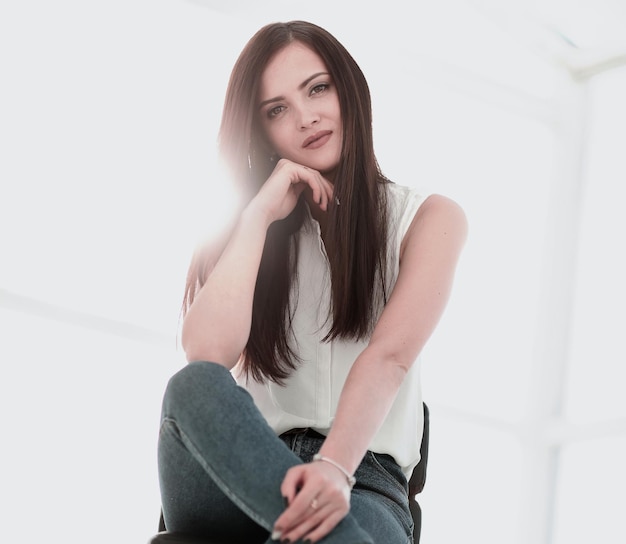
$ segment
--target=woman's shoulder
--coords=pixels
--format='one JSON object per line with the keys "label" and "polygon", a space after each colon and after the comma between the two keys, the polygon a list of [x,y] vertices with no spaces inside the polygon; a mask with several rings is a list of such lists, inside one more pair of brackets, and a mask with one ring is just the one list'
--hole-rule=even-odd
{"label": "woman's shoulder", "polygon": [[395,183],[387,183],[387,197],[391,223],[396,226],[402,254],[405,245],[410,239],[424,236],[428,237],[429,233],[445,231],[462,240],[466,237],[468,227],[467,220],[464,210],[453,198],[437,193],[426,193],[412,187]]}
{"label": "woman's shoulder", "polygon": [[461,239],[465,239],[468,228],[468,221],[464,210],[456,201],[449,197],[444,195],[434,193],[427,196],[416,212],[407,233],[407,238],[411,236],[416,236],[417,232],[426,233],[440,233]]}
{"label": "woman's shoulder", "polygon": [[452,220],[466,220],[465,213],[463,209],[458,202],[447,196],[441,194],[433,193],[425,197],[423,202],[418,211],[419,214],[427,214],[448,217]]}

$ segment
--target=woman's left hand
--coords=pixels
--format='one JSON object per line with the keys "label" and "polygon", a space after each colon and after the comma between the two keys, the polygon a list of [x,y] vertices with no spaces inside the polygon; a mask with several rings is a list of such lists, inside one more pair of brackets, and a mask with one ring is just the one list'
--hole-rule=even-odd
{"label": "woman's left hand", "polygon": [[335,467],[327,463],[319,462],[313,462],[292,467],[287,473],[281,487],[281,492],[286,501],[287,507],[275,523],[273,536],[281,535],[277,540],[294,542],[300,540],[307,540],[313,543],[323,538],[348,514],[350,507],[350,488],[345,476]]}

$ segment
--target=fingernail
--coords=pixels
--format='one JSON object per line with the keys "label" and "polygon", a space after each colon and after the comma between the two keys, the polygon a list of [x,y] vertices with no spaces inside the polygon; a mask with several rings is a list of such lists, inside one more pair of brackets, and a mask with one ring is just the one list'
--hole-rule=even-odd
{"label": "fingernail", "polygon": [[271,536],[271,540],[278,541],[279,541],[282,535],[283,534],[279,531],[275,529],[272,533]]}

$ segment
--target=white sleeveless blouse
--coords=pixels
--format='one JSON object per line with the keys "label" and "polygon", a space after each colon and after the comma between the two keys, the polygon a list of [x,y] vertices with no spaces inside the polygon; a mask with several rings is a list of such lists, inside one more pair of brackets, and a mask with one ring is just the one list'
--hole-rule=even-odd
{"label": "white sleeveless blouse", "polygon": [[[330,328],[329,310],[330,306],[330,268],[321,237],[319,224],[309,214],[299,232],[298,280],[291,295],[297,298],[293,319],[294,347],[302,362],[282,386],[269,382],[261,384],[245,377],[237,365],[232,372],[239,384],[248,390],[271,427],[278,434],[294,428],[309,427],[327,436],[333,422],[340,395],[350,369],[356,358],[367,345],[368,341],[323,340]],[[369,445],[371,451],[392,455],[408,478],[420,459],[420,448],[423,426],[423,416],[420,374],[420,362],[418,358],[408,373],[385,421]],[[398,276],[400,246],[416,212],[426,198],[409,188],[391,183],[387,185],[389,210],[389,231],[388,260],[386,280],[387,294],[391,293]]]}

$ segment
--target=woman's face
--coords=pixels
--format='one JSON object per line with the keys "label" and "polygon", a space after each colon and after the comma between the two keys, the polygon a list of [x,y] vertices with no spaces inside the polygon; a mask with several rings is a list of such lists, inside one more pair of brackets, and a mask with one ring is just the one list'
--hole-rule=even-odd
{"label": "woman's face", "polygon": [[339,162],[342,147],[343,133],[339,102],[337,91],[326,66],[318,54],[300,42],[295,41],[283,48],[270,60],[261,77],[258,101],[261,124],[272,151],[279,156],[319,171],[332,181],[332,176]]}

